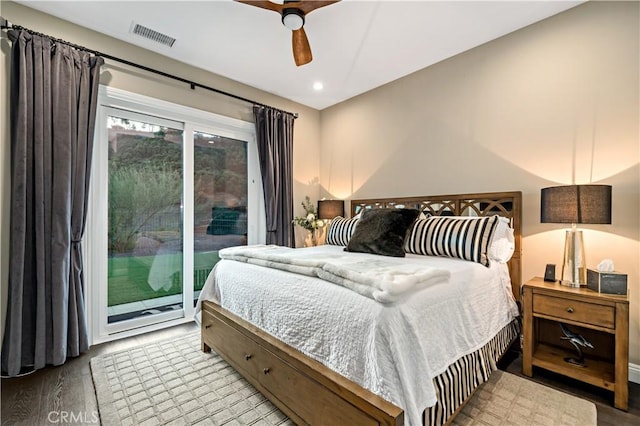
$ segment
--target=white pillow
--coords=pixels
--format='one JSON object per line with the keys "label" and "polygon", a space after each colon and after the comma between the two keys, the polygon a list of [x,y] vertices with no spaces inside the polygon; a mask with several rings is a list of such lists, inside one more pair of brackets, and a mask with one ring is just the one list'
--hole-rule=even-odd
{"label": "white pillow", "polygon": [[491,260],[501,263],[505,263],[510,260],[515,250],[514,230],[510,225],[510,219],[501,216],[489,247],[488,255]]}

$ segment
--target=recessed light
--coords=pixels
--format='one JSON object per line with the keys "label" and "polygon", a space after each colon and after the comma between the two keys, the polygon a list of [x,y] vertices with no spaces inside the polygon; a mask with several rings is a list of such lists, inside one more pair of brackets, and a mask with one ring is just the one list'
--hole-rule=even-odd
{"label": "recessed light", "polygon": [[313,89],[317,91],[321,91],[323,88],[324,87],[322,82],[318,81],[313,84]]}

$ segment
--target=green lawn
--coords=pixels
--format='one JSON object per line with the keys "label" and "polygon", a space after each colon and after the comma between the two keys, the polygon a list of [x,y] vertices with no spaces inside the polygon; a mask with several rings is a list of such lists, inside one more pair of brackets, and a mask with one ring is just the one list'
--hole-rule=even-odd
{"label": "green lawn", "polygon": [[[148,283],[149,275],[155,256],[132,256],[128,257],[111,257],[108,261],[108,306],[111,306],[138,301],[146,300],[169,295],[182,294],[182,284],[181,267],[177,267],[175,273],[171,276],[172,286],[167,290],[160,289],[155,292]],[[195,253],[194,260],[197,269],[194,273],[194,290],[201,290],[209,272],[219,259],[217,250],[212,252]],[[181,265],[182,259],[182,254],[174,254],[170,255],[162,255],[160,261],[165,262],[169,265]]]}

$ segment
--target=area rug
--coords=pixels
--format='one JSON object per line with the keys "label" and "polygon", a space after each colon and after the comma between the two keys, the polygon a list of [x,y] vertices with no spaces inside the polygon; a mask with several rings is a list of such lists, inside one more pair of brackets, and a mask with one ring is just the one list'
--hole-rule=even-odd
{"label": "area rug", "polygon": [[150,425],[294,425],[291,421],[221,358],[216,352],[204,353],[200,350],[200,332],[192,332],[178,338],[156,342],[127,350],[92,358],[90,364],[95,387],[101,424],[107,426]]}
{"label": "area rug", "polygon": [[577,426],[597,426],[597,411],[593,403],[517,376],[499,370],[493,372],[488,381],[478,388],[472,398],[463,408],[453,421],[452,425],[495,426],[501,425],[528,426],[548,425]]}
{"label": "area rug", "polygon": [[[106,426],[117,425],[294,425],[291,421],[214,352],[204,354],[200,349],[200,332],[193,332],[183,336],[93,358],[91,362],[91,370],[96,392],[101,423]],[[481,386],[454,421],[454,425],[575,425],[585,426],[596,425],[596,410],[594,404],[508,373],[495,371],[489,381]]]}

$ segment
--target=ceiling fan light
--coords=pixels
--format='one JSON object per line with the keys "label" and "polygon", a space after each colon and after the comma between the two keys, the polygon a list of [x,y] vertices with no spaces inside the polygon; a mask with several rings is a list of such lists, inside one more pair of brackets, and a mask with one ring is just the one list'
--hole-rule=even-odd
{"label": "ceiling fan light", "polygon": [[284,26],[293,31],[301,28],[304,24],[304,18],[301,12],[296,9],[288,9],[284,11],[282,19]]}

